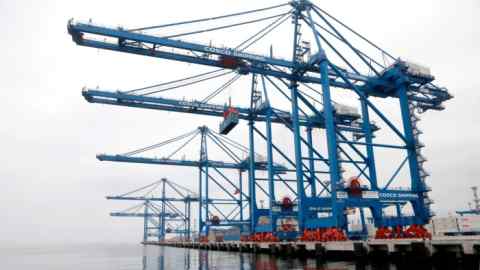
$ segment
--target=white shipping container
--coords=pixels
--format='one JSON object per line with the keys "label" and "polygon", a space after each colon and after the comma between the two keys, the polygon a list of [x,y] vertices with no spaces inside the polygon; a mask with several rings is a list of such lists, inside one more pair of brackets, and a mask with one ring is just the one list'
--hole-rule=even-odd
{"label": "white shipping container", "polygon": [[435,218],[432,220],[433,226],[433,231],[435,235],[443,235],[446,233],[458,233],[458,227],[457,218],[455,217],[444,217],[440,218]]}
{"label": "white shipping container", "polygon": [[480,216],[476,215],[477,216],[471,215],[473,216],[464,216],[458,217],[458,224],[461,232],[480,232]]}
{"label": "white shipping container", "polygon": [[368,235],[370,238],[374,237],[376,233],[376,229],[374,225],[374,224],[367,223],[366,225],[367,229]]}
{"label": "white shipping container", "polygon": [[349,231],[362,231],[363,228],[361,223],[351,223],[353,224],[349,224]]}
{"label": "white shipping container", "polygon": [[210,231],[207,238],[209,242],[214,242],[215,240],[215,236],[216,236],[214,231]]}
{"label": "white shipping container", "polygon": [[425,229],[430,233],[433,235],[434,235],[433,228],[433,224],[431,221],[430,223],[425,225]]}
{"label": "white shipping container", "polygon": [[342,104],[336,103],[334,106],[338,114],[342,115],[359,116],[360,116],[358,108]]}

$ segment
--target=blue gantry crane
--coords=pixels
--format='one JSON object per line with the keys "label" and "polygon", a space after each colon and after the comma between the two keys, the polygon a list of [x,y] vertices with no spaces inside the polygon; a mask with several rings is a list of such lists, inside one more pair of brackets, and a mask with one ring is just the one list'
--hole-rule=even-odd
{"label": "blue gantry crane", "polygon": [[[112,155],[102,154],[96,156],[101,161],[179,166],[197,168],[199,173],[198,188],[199,230],[203,237],[207,236],[210,227],[238,226],[242,232],[248,231],[248,217],[245,210],[249,201],[249,196],[244,187],[243,173],[249,169],[248,158],[248,148],[204,126],[200,126],[196,129],[173,138],[145,147],[121,154]],[[254,170],[267,171],[266,162],[256,161],[254,166]],[[213,150],[217,150],[217,157],[219,154],[222,160],[215,160],[208,155]],[[145,153],[154,151],[162,153],[162,157],[149,156]],[[190,153],[195,150],[199,153],[197,157],[186,158],[186,153]],[[273,164],[274,168],[279,171],[288,169],[278,164]],[[215,194],[211,191],[215,188],[219,191]],[[258,185],[258,187],[266,193],[265,189]],[[122,199],[119,197],[108,197],[114,199]],[[123,199],[132,199],[130,196]],[[164,153],[168,151],[168,155]]]}
{"label": "blue gantry crane", "polygon": [[[309,0],[294,0],[284,4],[220,16],[132,29],[100,26],[91,22],[85,23],[69,20],[68,31],[78,45],[198,65],[209,71],[182,78],[126,91],[111,91],[85,88],[82,93],[87,102],[221,117],[220,134],[229,134],[242,119],[248,126],[248,158],[241,162],[242,169],[248,172],[249,230],[254,240],[299,239],[305,240],[336,239],[344,239],[343,233],[348,230],[348,214],[357,208],[362,215],[368,211],[378,229],[377,238],[388,238],[394,235],[405,237],[426,237],[427,233],[422,227],[433,215],[427,180],[429,174],[424,166],[426,159],[422,154],[423,144],[420,140],[420,114],[429,111],[442,111],[445,102],[453,97],[447,89],[434,84],[434,77],[427,67],[395,57]],[[249,26],[263,24],[238,44],[219,46],[178,39]],[[201,83],[226,77],[230,78],[200,100],[187,100],[162,96],[174,90],[196,88],[195,93],[201,92]],[[235,106],[230,103],[221,105],[211,102],[240,80],[249,81],[249,94],[242,93],[246,104]],[[108,160],[188,166],[199,166],[197,161],[165,161],[119,156],[100,156],[99,159]],[[259,181],[266,181],[267,208],[258,205]],[[264,150],[266,158],[262,169],[266,171],[266,177],[259,177],[256,149]],[[268,53],[249,52],[259,44],[270,44]],[[175,32],[179,27],[201,27],[204,23],[219,24],[189,31]],[[390,151],[401,158],[379,158],[378,151]],[[398,166],[387,175],[381,174],[393,162],[398,162]],[[386,102],[395,105],[397,116],[381,104]],[[291,197],[279,198],[286,185],[291,191]],[[200,193],[208,193],[208,185],[199,184]],[[278,32],[281,36],[280,50],[273,50],[279,41]],[[283,48],[287,38],[291,39],[291,47]],[[288,134],[292,138],[287,143],[283,138]],[[336,101],[342,95],[343,104]],[[201,228],[205,220],[204,216],[200,220]],[[168,34],[155,32],[169,30]],[[287,164],[280,167],[274,164]]]}
{"label": "blue gantry crane", "polygon": [[117,196],[107,196],[107,200],[142,202],[122,211],[113,212],[109,215],[113,217],[135,217],[144,219],[144,227],[143,242],[147,242],[151,237],[155,237],[159,241],[165,241],[166,234],[173,234],[179,236],[182,241],[190,241],[192,228],[191,219],[191,212],[192,204],[199,201],[198,195],[188,189],[165,178],[162,179],[153,183]]}

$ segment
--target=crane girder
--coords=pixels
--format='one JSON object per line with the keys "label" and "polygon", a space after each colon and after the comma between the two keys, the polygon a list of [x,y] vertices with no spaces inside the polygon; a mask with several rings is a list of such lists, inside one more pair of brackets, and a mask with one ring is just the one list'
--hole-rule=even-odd
{"label": "crane girder", "polygon": [[[88,102],[95,103],[122,106],[167,111],[171,111],[194,114],[220,117],[224,117],[225,106],[216,104],[167,98],[136,95],[119,92],[104,91],[89,89],[85,89],[81,92],[83,96]],[[266,122],[266,112],[255,111],[245,108],[232,106],[239,112],[238,119],[251,120],[262,122]],[[351,122],[357,118],[350,115],[344,115],[336,114],[336,121],[340,130],[361,133],[364,131],[360,128],[352,127]],[[325,127],[323,118],[310,116],[310,117],[301,116],[299,120],[301,125],[321,128]],[[270,116],[273,123],[291,123],[291,113],[275,109],[277,114]],[[373,124],[372,129],[378,129]]]}
{"label": "crane girder", "polygon": [[[240,67],[239,72],[244,74],[253,73],[307,83],[321,84],[318,69],[314,66],[301,65],[297,67],[303,74],[292,74],[281,70],[281,68],[292,68],[296,65],[291,61],[241,52],[231,48],[219,48],[198,44],[154,36],[130,32],[122,29],[116,29],[92,25],[93,24],[76,23],[71,20],[68,25],[68,31],[72,36],[73,41],[79,45],[84,46],[153,57],[209,66],[213,67],[226,68],[217,60],[212,58],[211,55],[222,56],[232,56],[249,62],[248,66]],[[341,81],[339,77],[331,70],[329,74],[332,86],[341,88],[350,89],[349,85]],[[370,77],[348,72],[344,70],[344,75],[353,81],[359,83],[369,81]],[[179,49],[194,52],[202,53],[202,56],[192,56],[185,54],[163,51],[156,48],[166,48],[164,47]],[[117,43],[86,38],[84,34],[91,34],[105,37],[118,39]],[[149,44],[153,48],[146,48],[144,44]],[[127,40],[132,41],[131,43],[119,42]],[[305,74],[307,72],[314,73],[311,75]],[[275,70],[270,67],[275,67]]]}
{"label": "crane girder", "polygon": [[111,215],[109,216],[116,217],[157,217],[163,217],[161,216],[170,217],[175,217],[179,216],[177,214],[165,213],[146,213],[148,214],[142,213],[127,213],[117,212],[113,212],[109,214]]}
{"label": "crane girder", "polygon": [[198,201],[198,198],[191,197],[179,198],[168,198],[152,197],[138,196],[140,197],[124,196],[107,196],[106,199],[109,200],[115,200],[136,201],[147,201],[145,200],[152,201],[158,201],[162,202],[166,201],[173,202],[186,202],[188,201],[193,202]]}
{"label": "crane girder", "polygon": [[[101,154],[97,155],[97,159],[101,161],[110,161],[114,162],[135,163],[145,164],[166,165],[178,166],[191,167],[199,167],[204,166],[208,164],[208,166],[220,169],[233,169],[248,170],[248,162],[242,162],[238,163],[208,160],[206,161],[181,160],[162,158],[136,157],[121,155],[111,155]],[[265,164],[261,162],[256,162],[256,170],[267,170]],[[278,165],[274,165],[275,169],[278,171],[283,171],[287,169],[284,166]]]}

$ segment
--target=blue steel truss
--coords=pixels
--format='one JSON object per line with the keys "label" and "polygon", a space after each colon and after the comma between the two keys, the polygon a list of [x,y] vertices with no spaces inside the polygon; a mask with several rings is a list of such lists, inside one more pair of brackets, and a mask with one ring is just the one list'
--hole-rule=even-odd
{"label": "blue steel truss", "polygon": [[[238,203],[243,203],[243,198],[248,199],[250,232],[278,232],[277,220],[285,216],[296,218],[298,230],[334,227],[348,230],[347,211],[352,208],[368,209],[377,227],[420,225],[427,224],[433,215],[426,178],[430,175],[423,167],[426,159],[420,152],[424,146],[420,141],[419,114],[432,110],[440,111],[444,109],[443,103],[453,97],[445,88],[434,85],[429,69],[393,56],[309,0],[295,0],[286,4],[210,18],[135,29],[115,28],[69,20],[68,31],[77,45],[207,66],[215,70],[182,79],[126,91],[111,91],[85,89],[82,93],[87,102],[222,117],[229,107],[238,111],[238,118],[248,123],[249,158],[236,163],[208,161],[206,145],[202,140],[203,151],[199,161],[162,160],[119,156],[98,156],[102,160],[200,167],[200,197],[208,196],[208,167],[248,171],[248,195],[240,198]],[[181,40],[177,38],[271,20],[272,22],[236,47],[220,47]],[[275,57],[272,48],[269,55],[246,52],[249,47],[267,36],[287,20],[292,21],[292,49],[287,59]],[[236,76],[201,101],[188,101],[158,96],[159,93],[193,85],[208,80],[212,80],[232,73]],[[209,101],[241,77],[251,81],[250,104],[245,106],[217,105]],[[166,36],[151,34],[150,30],[176,27],[254,14],[264,17],[233,24]],[[389,178],[379,178],[378,169],[393,160],[380,160],[374,156],[378,149],[388,149],[403,154],[404,158]],[[279,208],[277,186],[280,182],[291,191],[296,206],[290,213],[283,213]],[[359,110],[353,110],[333,100],[333,95],[346,92],[356,97]],[[387,100],[396,103],[401,123],[397,123],[377,103]],[[352,168],[347,172],[362,179],[361,194],[351,194],[345,167]],[[279,142],[274,127],[280,127],[292,136],[291,149]],[[269,186],[261,191],[267,195],[268,207],[259,206],[258,194],[261,181],[266,181]],[[255,151],[260,143],[266,144],[266,161],[259,167]],[[276,108],[271,101],[273,96],[282,97],[290,104],[290,108]],[[385,143],[378,140],[382,132],[391,132],[391,142]],[[208,226],[207,214],[200,213],[200,227]],[[201,199],[201,208],[208,213],[211,201]],[[261,15],[267,10],[278,10],[288,8],[286,12],[278,12],[271,16]],[[402,189],[391,188],[403,179],[410,183]],[[413,208],[412,213],[402,213],[402,207],[407,204]],[[385,209],[393,205],[396,210],[394,215],[387,214]],[[267,178],[258,177],[258,170],[266,170]],[[276,168],[277,160],[288,165]],[[311,46],[304,36],[309,36],[315,45]],[[382,128],[370,119],[378,118]],[[408,171],[407,177],[400,172],[404,169]]]}
{"label": "blue steel truss", "polygon": [[175,234],[181,237],[185,241],[191,240],[191,204],[199,201],[198,195],[188,189],[166,179],[162,178],[161,180],[121,195],[113,196],[107,196],[107,200],[128,201],[141,201],[141,203],[125,210],[109,213],[114,217],[138,217],[144,219],[144,227],[143,242],[148,241],[150,237],[154,237],[159,241],[164,241],[167,234]]}
{"label": "blue steel truss", "polygon": [[[237,226],[243,231],[248,231],[249,217],[246,211],[249,201],[248,191],[244,188],[243,173],[249,169],[249,160],[243,156],[247,157],[248,149],[236,142],[211,130],[204,125],[194,130],[173,138],[155,144],[122,154],[113,155],[101,154],[96,157],[101,161],[177,166],[198,168],[199,174],[198,189],[199,216],[198,214],[200,232],[207,234],[210,227]],[[184,149],[190,149],[189,146],[199,147],[199,159],[174,158]],[[159,157],[148,157],[143,154],[153,150],[161,151],[176,142],[175,149],[167,156]],[[209,149],[217,149],[225,156],[225,160],[219,161],[209,158]],[[256,161],[253,170],[266,171],[269,165],[265,162]],[[210,194],[213,185],[222,191],[225,195],[215,197]],[[272,168],[278,171],[287,171],[288,169],[278,164],[272,164]],[[108,198],[135,200],[131,197],[122,198],[117,196]],[[216,216],[219,220],[211,221]],[[150,201],[160,200],[149,198]],[[172,197],[169,201],[176,201]]]}

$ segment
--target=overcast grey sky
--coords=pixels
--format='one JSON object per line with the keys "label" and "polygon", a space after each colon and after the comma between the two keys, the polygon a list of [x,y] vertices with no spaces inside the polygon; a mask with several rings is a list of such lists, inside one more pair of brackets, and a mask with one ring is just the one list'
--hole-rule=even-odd
{"label": "overcast grey sky", "polygon": [[[86,242],[137,242],[141,235],[141,220],[116,220],[109,217],[108,211],[119,208],[117,204],[105,201],[104,196],[123,192],[154,181],[163,176],[184,181],[188,187],[196,178],[189,180],[193,173],[163,167],[101,163],[94,158],[98,152],[117,153],[160,141],[185,132],[205,123],[216,128],[218,119],[89,104],[79,94],[84,85],[126,89],[179,77],[183,73],[195,73],[195,66],[77,47],[65,30],[69,18],[89,19],[110,25],[136,26],[157,24],[185,19],[204,17],[279,3],[275,0],[251,1],[184,1],[12,1],[0,0],[0,32],[2,39],[0,46],[1,97],[0,115],[0,134],[2,150],[0,172],[3,189],[0,201],[0,243]],[[476,0],[448,1],[444,0],[404,1],[386,1],[376,0],[354,1],[323,0],[316,3],[398,56],[416,60],[430,66],[439,84],[448,87],[455,96],[444,112],[430,112],[423,117],[422,126],[429,170],[432,175],[430,183],[437,213],[444,214],[466,206],[471,197],[469,186],[478,185],[480,152],[479,147],[480,131],[478,113],[480,106],[480,84],[477,79],[480,42],[480,2]],[[238,131],[232,135],[240,141],[243,135]]]}

